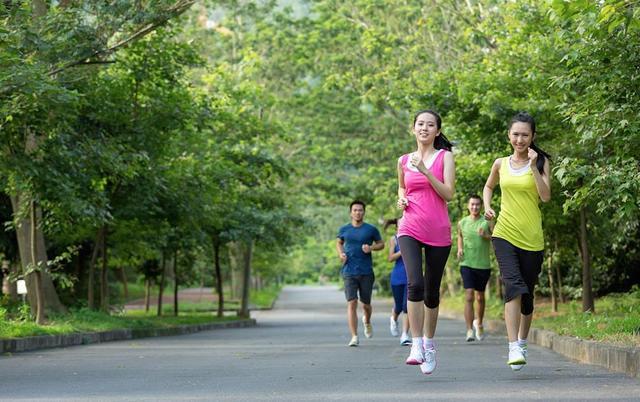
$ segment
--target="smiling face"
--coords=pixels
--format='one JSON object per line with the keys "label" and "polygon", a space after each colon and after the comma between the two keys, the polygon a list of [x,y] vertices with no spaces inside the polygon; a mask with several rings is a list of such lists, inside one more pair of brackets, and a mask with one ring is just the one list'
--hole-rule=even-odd
{"label": "smiling face", "polygon": [[524,154],[528,152],[528,149],[533,141],[534,135],[530,124],[526,122],[514,122],[509,130],[509,134],[508,134],[510,142],[513,148],[516,153]]}
{"label": "smiling face", "polygon": [[432,113],[424,112],[417,116],[414,123],[413,130],[417,140],[420,143],[426,144],[433,143],[435,139],[440,133],[440,129],[438,128],[437,119]]}

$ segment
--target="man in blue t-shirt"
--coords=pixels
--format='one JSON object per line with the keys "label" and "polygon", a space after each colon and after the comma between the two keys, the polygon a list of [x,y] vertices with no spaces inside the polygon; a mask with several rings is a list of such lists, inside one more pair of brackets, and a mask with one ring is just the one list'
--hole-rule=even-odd
{"label": "man in blue t-shirt", "polygon": [[351,223],[344,225],[339,229],[336,246],[339,257],[343,265],[341,271],[344,281],[345,294],[348,306],[347,313],[349,327],[352,337],[349,346],[358,346],[359,342],[357,331],[358,322],[357,312],[358,293],[363,309],[364,334],[369,339],[372,335],[371,316],[372,312],[371,301],[371,296],[375,277],[374,276],[371,252],[384,249],[384,243],[377,228],[363,221],[365,213],[365,203],[357,200],[350,203],[350,211]]}

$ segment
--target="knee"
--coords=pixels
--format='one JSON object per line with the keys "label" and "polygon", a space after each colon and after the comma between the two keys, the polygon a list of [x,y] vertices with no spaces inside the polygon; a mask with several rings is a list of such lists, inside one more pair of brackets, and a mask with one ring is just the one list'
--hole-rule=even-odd
{"label": "knee", "polygon": [[534,307],[533,298],[528,295],[523,295],[521,303],[521,314],[525,315],[529,315],[533,313]]}
{"label": "knee", "polygon": [[439,305],[440,297],[439,299],[439,294],[435,293],[436,294],[430,294],[426,295],[425,302],[426,307],[433,309],[433,308],[437,308]]}
{"label": "knee", "polygon": [[485,296],[484,292],[476,292],[476,301],[480,303],[484,302],[485,300]]}
{"label": "knee", "polygon": [[407,297],[409,301],[416,302],[423,301],[424,299],[424,287],[422,286],[417,286],[409,285],[408,288],[407,293]]}
{"label": "knee", "polygon": [[465,302],[470,303],[472,303],[474,300],[473,294],[473,290],[469,291],[465,291]]}

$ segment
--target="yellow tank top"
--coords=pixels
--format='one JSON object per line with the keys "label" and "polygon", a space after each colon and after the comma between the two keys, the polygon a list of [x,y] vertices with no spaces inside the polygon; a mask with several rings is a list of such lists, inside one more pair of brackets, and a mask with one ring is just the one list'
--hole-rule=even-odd
{"label": "yellow tank top", "polygon": [[531,169],[529,164],[522,168],[514,169],[510,166],[509,157],[503,157],[499,173],[500,178],[499,182],[502,194],[501,208],[493,234],[494,237],[501,238],[522,249],[532,251],[539,251],[544,249],[541,215],[539,207],[539,197]]}

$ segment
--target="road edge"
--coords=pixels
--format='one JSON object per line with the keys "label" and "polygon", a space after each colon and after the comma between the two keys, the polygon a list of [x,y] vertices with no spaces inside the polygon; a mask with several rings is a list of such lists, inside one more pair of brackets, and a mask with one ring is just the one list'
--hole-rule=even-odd
{"label": "road edge", "polygon": [[[584,340],[574,337],[559,335],[552,331],[539,329],[531,327],[529,335],[529,342],[545,347],[573,360],[582,363],[600,366],[615,372],[623,373],[631,377],[640,378],[640,349],[631,347],[621,347],[601,342]],[[505,323],[501,320],[484,320],[484,326],[485,330],[495,335],[506,335]],[[447,311],[441,311],[442,317],[464,321],[463,315]]]}
{"label": "road edge", "polygon": [[128,340],[151,337],[185,335],[197,332],[209,330],[232,328],[252,327],[258,325],[254,318],[231,321],[201,324],[182,325],[173,327],[163,328],[133,329],[124,329],[96,332],[77,333],[57,335],[47,335],[19,338],[0,339],[0,353],[17,353],[44,349],[84,345],[115,341]]}

